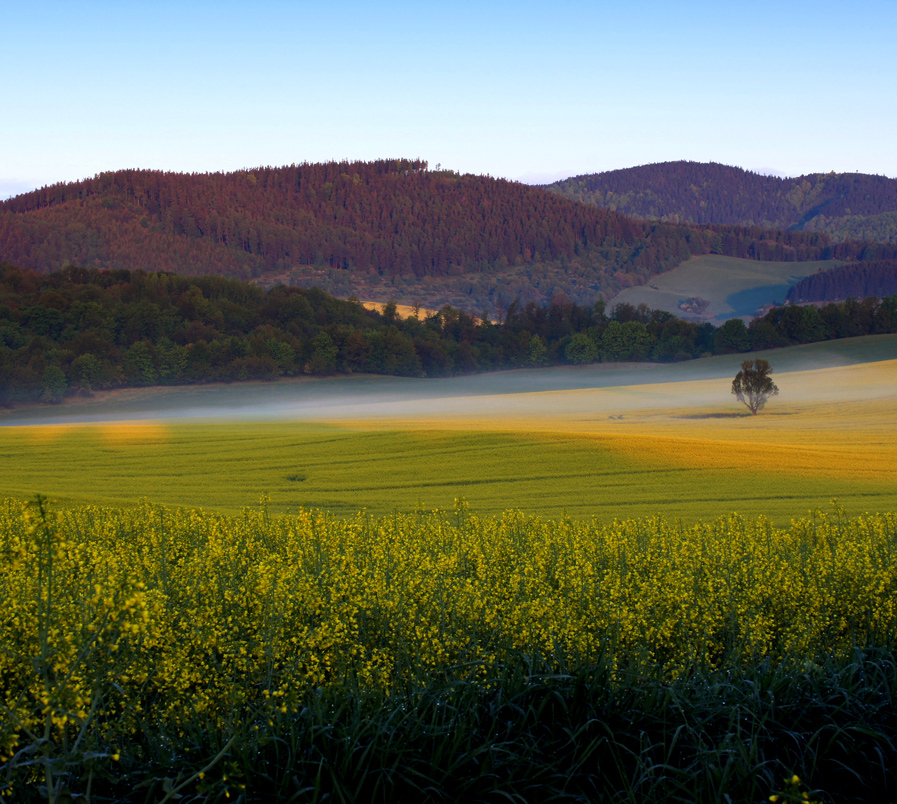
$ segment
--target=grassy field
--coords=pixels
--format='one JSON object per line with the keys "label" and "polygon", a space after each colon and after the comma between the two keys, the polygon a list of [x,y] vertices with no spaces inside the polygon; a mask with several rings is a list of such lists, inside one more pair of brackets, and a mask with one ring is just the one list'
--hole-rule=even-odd
{"label": "grassy field", "polygon": [[[897,509],[897,359],[897,337],[883,337],[772,352],[774,365],[792,369],[775,375],[782,393],[754,418],[728,392],[739,356],[668,366],[591,367],[588,371],[524,372],[468,378],[444,384],[408,381],[354,385],[301,383],[261,386],[260,406],[275,393],[332,389],[309,404],[279,404],[267,419],[253,419],[250,390],[235,388],[230,393],[249,394],[231,417],[209,405],[218,421],[177,418],[176,394],[196,401],[197,389],[167,389],[160,408],[168,418],[114,421],[115,407],[106,406],[107,421],[56,423],[31,412],[28,426],[0,427],[0,494],[20,497],[42,492],[65,504],[91,501],[128,505],[142,498],[174,506],[194,506],[232,512],[268,497],[274,513],[318,506],[344,516],[365,508],[375,514],[450,507],[462,496],[476,512],[495,513],[511,508],[547,516],[597,517],[601,520],[658,514],[691,522],[734,511],[784,522],[838,498],[849,513]],[[91,409],[89,404],[69,409],[75,419]],[[54,417],[66,411],[46,408],[39,413]],[[135,412],[125,404],[116,415]],[[878,361],[857,364],[864,355]]]}
{"label": "grassy field", "polygon": [[715,255],[707,255],[690,259],[671,270],[652,278],[650,285],[626,289],[611,301],[611,305],[624,302],[636,305],[643,302],[653,309],[664,309],[681,316],[679,304],[690,297],[702,297],[710,302],[707,312],[709,319],[718,323],[732,317],[754,315],[757,309],[772,302],[782,303],[789,287],[798,280],[818,270],[835,267],[839,261],[767,262]]}

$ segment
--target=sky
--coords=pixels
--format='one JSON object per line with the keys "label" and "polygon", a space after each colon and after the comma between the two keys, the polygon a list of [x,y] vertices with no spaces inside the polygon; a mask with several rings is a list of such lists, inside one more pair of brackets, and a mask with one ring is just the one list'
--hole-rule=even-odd
{"label": "sky", "polygon": [[712,161],[784,176],[833,171],[897,175],[897,3],[892,0],[678,0],[514,0],[457,0],[451,3],[344,0],[182,0],[126,1],[0,0],[0,39],[4,57],[0,80],[0,199],[59,181],[75,181],[110,169],[141,168],[183,172],[228,171],[264,165],[403,157],[426,159],[433,166],[536,183],[582,174],[672,160]]}

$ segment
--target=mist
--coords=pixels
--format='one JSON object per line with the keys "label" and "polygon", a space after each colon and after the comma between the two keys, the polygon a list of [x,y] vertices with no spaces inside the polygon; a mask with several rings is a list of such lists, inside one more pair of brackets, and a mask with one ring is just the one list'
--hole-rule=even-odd
{"label": "mist", "polygon": [[[874,341],[863,338],[822,343],[746,355],[717,356],[675,364],[624,363],[511,370],[443,379],[419,379],[364,375],[318,379],[302,378],[264,382],[127,389],[99,393],[92,399],[77,398],[58,406],[36,406],[0,412],[0,426],[14,426],[150,420],[220,421],[319,420],[459,419],[468,422],[480,418],[500,423],[502,416],[574,416],[616,418],[640,410],[667,408],[672,414],[710,405],[735,410],[730,392],[731,381],[744,359],[764,358],[772,362],[775,378],[784,373],[837,367],[878,360],[897,359],[897,336],[874,336]],[[823,387],[806,390],[816,397],[827,392]],[[796,400],[793,388],[788,400]]]}

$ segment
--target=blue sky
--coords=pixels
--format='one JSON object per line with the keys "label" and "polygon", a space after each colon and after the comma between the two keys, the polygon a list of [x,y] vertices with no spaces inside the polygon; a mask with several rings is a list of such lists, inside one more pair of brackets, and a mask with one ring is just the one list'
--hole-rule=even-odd
{"label": "blue sky", "polygon": [[3,113],[0,117],[0,197],[109,170],[132,167],[199,172],[308,161],[417,157],[460,171],[534,181],[676,159],[719,162],[786,175],[823,171],[860,171],[897,177],[897,4],[894,0],[802,1],[669,0],[513,2],[298,1],[58,2],[0,0]]}

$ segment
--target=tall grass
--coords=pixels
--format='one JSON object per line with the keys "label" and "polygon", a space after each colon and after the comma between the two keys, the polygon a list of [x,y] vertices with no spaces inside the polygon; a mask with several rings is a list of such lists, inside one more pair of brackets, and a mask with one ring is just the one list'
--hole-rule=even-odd
{"label": "tall grass", "polygon": [[54,512],[40,498],[31,506],[8,500],[0,517],[0,649],[0,788],[15,800],[242,800],[503,800],[716,801],[765,799],[794,774],[843,801],[881,787],[895,756],[894,657],[897,515],[846,517],[838,507],[795,522],[785,530],[734,515],[689,528],[657,518],[601,524],[531,518],[515,512],[479,518],[459,499],[453,511],[336,520],[317,510],[272,518],[264,506],[232,517],[149,506],[127,510],[87,507]]}

